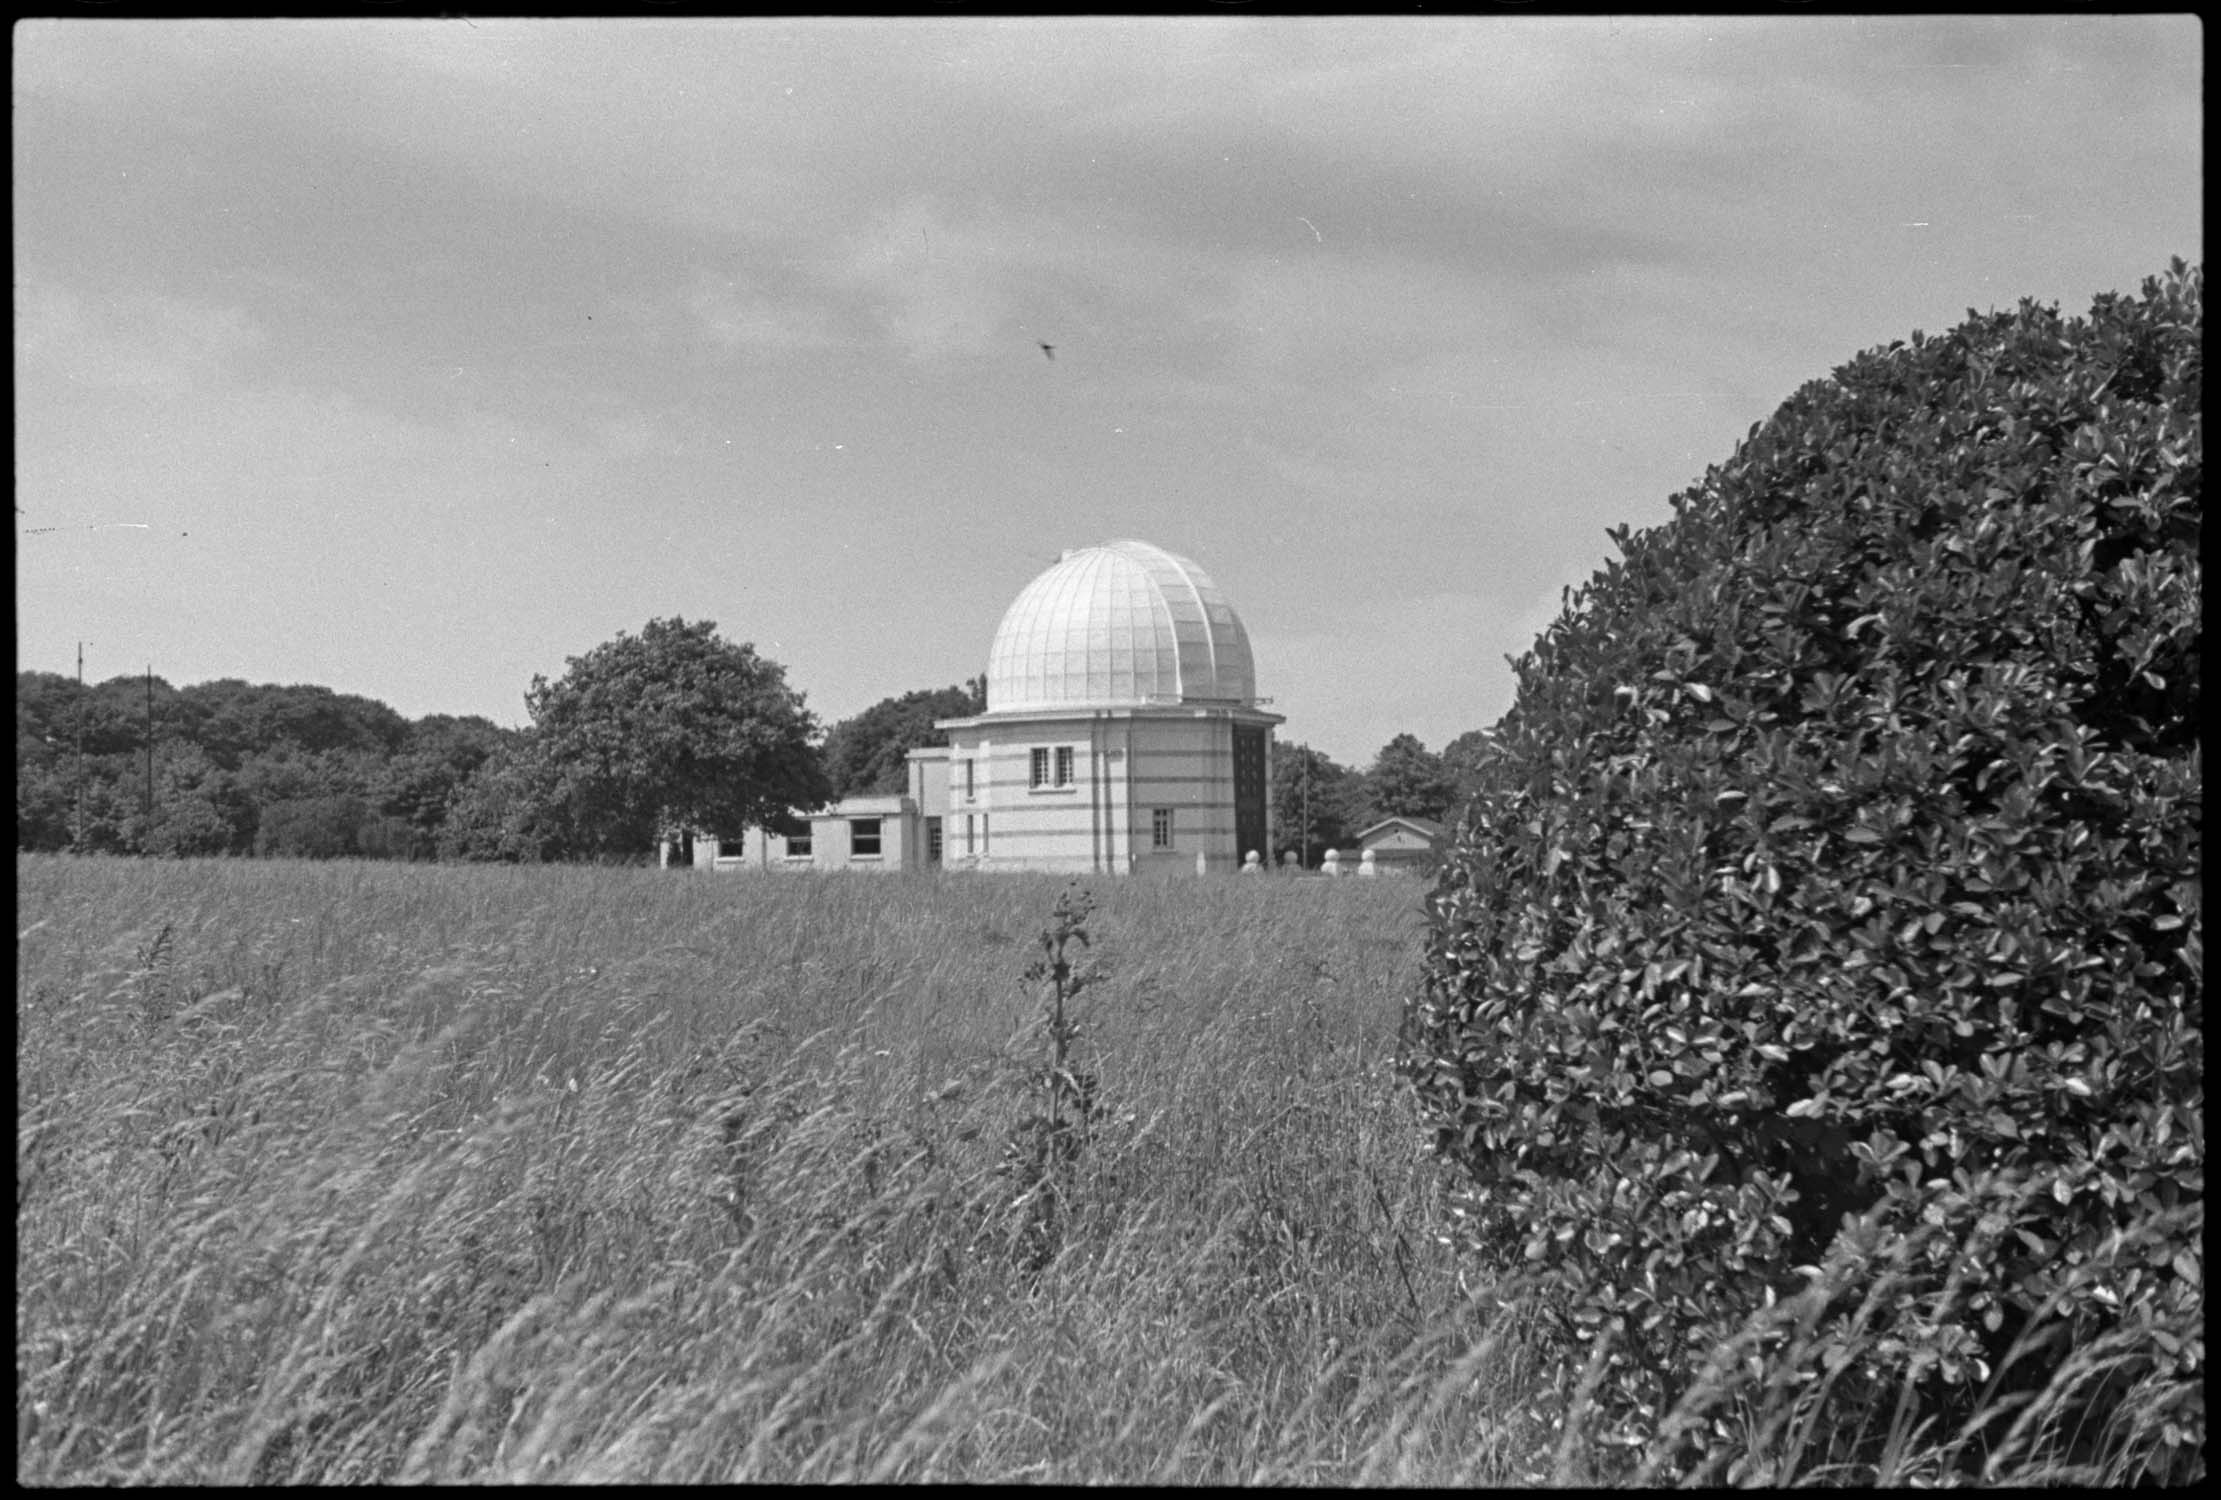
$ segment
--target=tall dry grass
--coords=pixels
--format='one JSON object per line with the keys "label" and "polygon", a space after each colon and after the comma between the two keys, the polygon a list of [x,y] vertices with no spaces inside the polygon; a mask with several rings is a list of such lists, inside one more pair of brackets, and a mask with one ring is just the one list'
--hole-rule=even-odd
{"label": "tall dry grass", "polygon": [[18,858],[18,1476],[25,1482],[596,1480],[1508,1481],[1534,1477],[1549,1425],[1531,1400],[1515,1318],[1482,1315],[1435,1236],[1437,1184],[1390,1068],[1400,1002],[1415,981],[1421,887],[1394,881],[1096,882],[1078,1064],[1100,1076],[1099,1102],[1063,1200],[1057,1255],[1041,1266],[1022,1253],[1002,1153],[1045,1052],[1022,970],[1063,882],[1021,877],[728,879],[649,871],[22,859]]}
{"label": "tall dry grass", "polygon": [[633,870],[18,859],[18,1482],[42,1483],[833,1480],[1390,1483],[2094,1481],[2177,1474],[2185,1433],[2203,1434],[2202,1383],[2154,1382],[2104,1406],[2116,1431],[2080,1431],[2092,1393],[2136,1369],[2127,1349],[2081,1348],[2043,1389],[2005,1389],[1942,1421],[1888,1386],[1888,1331],[1865,1322],[1924,1258],[1957,1263],[1979,1243],[1896,1244],[1877,1260],[1847,1238],[1821,1277],[1756,1320],[1660,1423],[1667,1437],[1647,1454],[1603,1445],[1599,1389],[1540,1345],[1535,1291],[1467,1282],[1442,1238],[1446,1193],[1391,1064],[1401,1002],[1418,980],[1421,887],[1393,880],[1095,881],[1075,1065],[1099,1079],[1082,1146],[1062,1170],[1051,1255],[1007,1162],[1052,1050],[1020,978],[1064,883],[1044,878],[717,877]]}

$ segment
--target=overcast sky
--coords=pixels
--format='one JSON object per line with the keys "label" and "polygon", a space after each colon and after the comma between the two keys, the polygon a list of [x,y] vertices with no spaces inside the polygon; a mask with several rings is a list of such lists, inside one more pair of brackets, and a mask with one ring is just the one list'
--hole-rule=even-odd
{"label": "overcast sky", "polygon": [[980,672],[1006,605],[1065,548],[1137,536],[1199,561],[1242,613],[1284,736],[1358,765],[1403,730],[1435,748],[1510,706],[1508,665],[1609,553],[1608,525],[1646,526],[1799,386],[1868,347],[2031,296],[2073,312],[2202,251],[2202,31],[2185,17],[1785,18],[21,23],[13,34],[18,667],[112,675],[318,683],[418,715],[468,712],[519,725],[530,678],[660,615],[705,619],[784,665],[823,722]]}

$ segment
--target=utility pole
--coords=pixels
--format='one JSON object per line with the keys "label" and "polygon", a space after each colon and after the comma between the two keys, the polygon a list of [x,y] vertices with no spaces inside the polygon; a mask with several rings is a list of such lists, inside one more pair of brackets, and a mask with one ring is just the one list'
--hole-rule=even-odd
{"label": "utility pole", "polygon": [[153,780],[154,760],[154,738],[151,663],[146,669],[145,698],[145,781],[141,837],[142,853],[147,852],[151,839],[151,827],[154,804]]}
{"label": "utility pole", "polygon": [[73,783],[73,816],[72,853],[82,853],[83,794],[82,771],[82,736],[84,713],[83,644],[81,640],[77,645],[77,681]]}

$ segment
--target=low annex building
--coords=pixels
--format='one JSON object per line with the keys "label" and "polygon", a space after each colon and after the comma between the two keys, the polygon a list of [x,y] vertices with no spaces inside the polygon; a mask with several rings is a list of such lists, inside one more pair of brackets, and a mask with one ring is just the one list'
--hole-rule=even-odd
{"label": "low annex building", "polygon": [[1361,829],[1353,839],[1361,867],[1371,864],[1382,873],[1432,874],[1449,833],[1444,823],[1423,817],[1394,815]]}
{"label": "low annex building", "polygon": [[1271,735],[1283,717],[1259,709],[1249,637],[1231,603],[1196,563],[1142,541],[1119,540],[1067,552],[1023,590],[1004,615],[990,649],[985,713],[939,721],[951,745],[910,752],[908,789],[901,796],[855,797],[810,816],[810,834],[791,838],[750,828],[730,852],[715,839],[696,840],[696,863],[722,869],[916,869],[936,867],[1110,874],[1236,871],[1247,852],[1267,850]]}

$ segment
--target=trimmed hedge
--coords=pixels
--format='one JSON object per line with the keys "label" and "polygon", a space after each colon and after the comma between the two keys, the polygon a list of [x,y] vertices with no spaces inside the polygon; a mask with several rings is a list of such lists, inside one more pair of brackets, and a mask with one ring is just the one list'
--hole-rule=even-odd
{"label": "trimmed hedge", "polygon": [[[1798,392],[1646,533],[1612,532],[1620,551],[1516,664],[1518,696],[1433,894],[1426,989],[1408,1007],[1406,1064],[1447,1158],[1464,1169],[1462,1233],[1487,1263],[1555,1276],[1564,1346],[1594,1371],[1607,1438],[1650,1449],[1717,1349],[1765,1307],[1812,1284],[1824,1257],[1898,1266],[1886,1306],[1861,1315],[1856,1379],[1833,1388],[1838,1426],[1862,1424],[1913,1375],[1958,1398],[2055,1376],[2074,1347],[2134,1347],[2104,1397],[2136,1379],[2150,1447],[2203,1458],[2200,602],[2202,270],[2177,262],[2133,299],[2107,294],[2080,320],[2032,303],[1869,352]],[[1829,1369],[1851,1363],[1848,1324],[1854,1286],[1837,1298],[1814,1357]],[[2003,1370],[2011,1340],[2047,1330],[2060,1337]],[[1861,1240],[1836,1244],[1846,1214],[1866,1216]]]}

